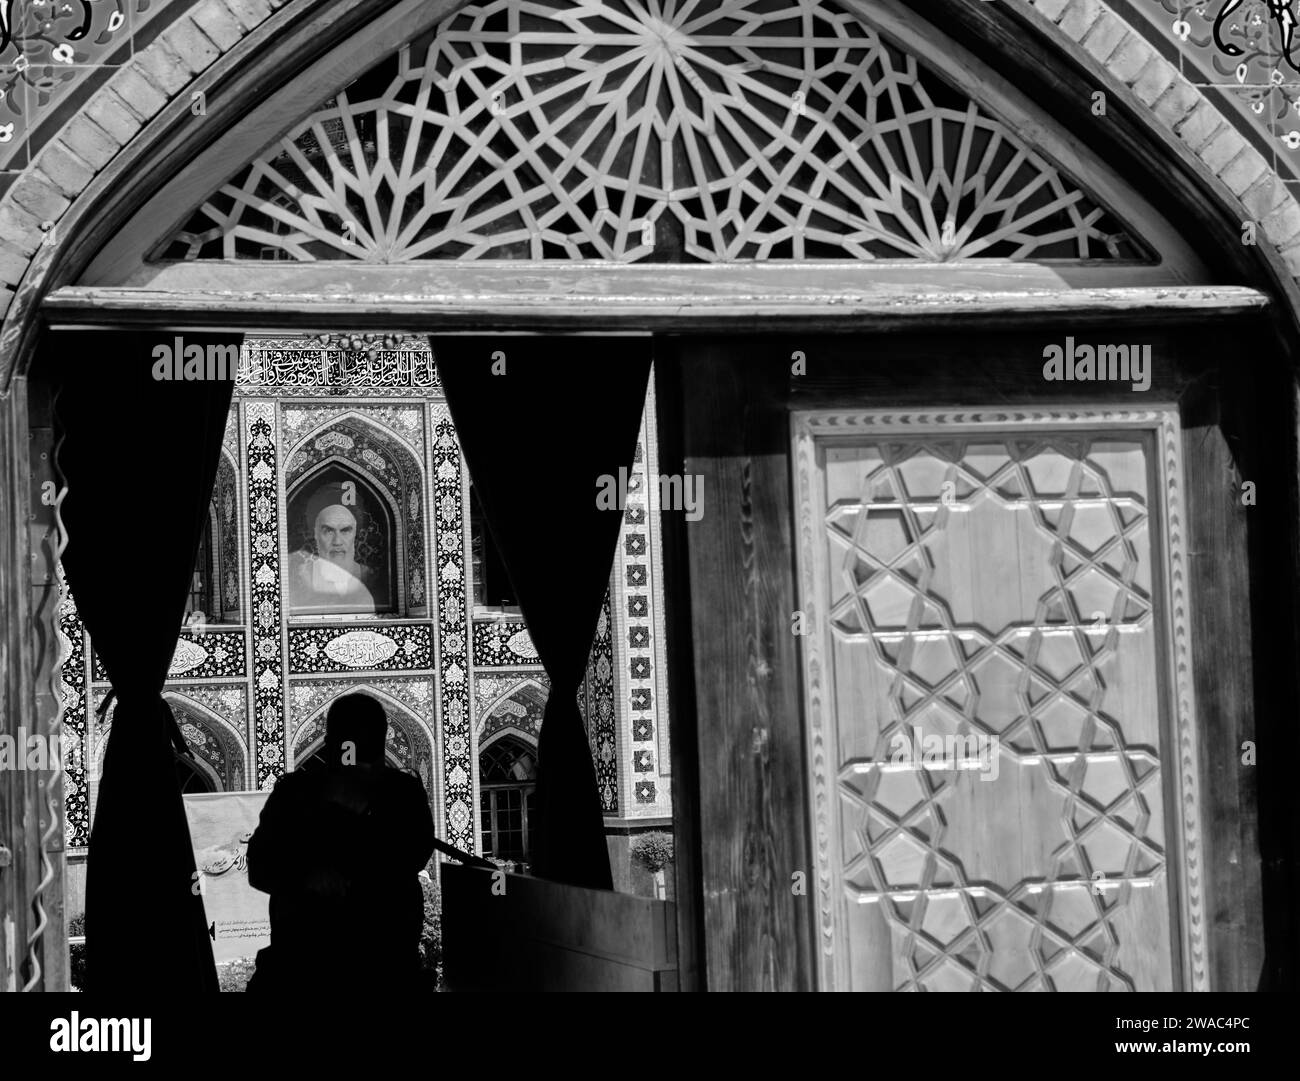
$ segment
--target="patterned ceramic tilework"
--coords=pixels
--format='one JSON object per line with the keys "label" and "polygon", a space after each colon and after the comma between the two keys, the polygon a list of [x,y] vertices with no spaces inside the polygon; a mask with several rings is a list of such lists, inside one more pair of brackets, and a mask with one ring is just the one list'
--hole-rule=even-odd
{"label": "patterned ceramic tilework", "polygon": [[288,631],[290,671],[293,675],[332,672],[410,670],[429,670],[432,666],[432,647],[431,630],[428,625],[385,622],[342,626],[292,627]]}
{"label": "patterned ceramic tilework", "polygon": [[519,683],[518,679],[509,674],[491,675],[476,674],[473,686],[473,704],[474,724],[477,730],[491,705]]}
{"label": "patterned ceramic tilework", "polygon": [[219,717],[237,731],[245,730],[248,713],[248,698],[247,685],[243,683],[233,684],[177,685],[168,683],[167,692],[181,694],[188,700],[198,704]]}
{"label": "patterned ceramic tilework", "polygon": [[617,734],[615,714],[616,679],[611,600],[607,590],[598,622],[584,681],[579,697],[592,751],[603,813],[616,815],[619,811],[617,757]]}
{"label": "patterned ceramic tilework", "polygon": [[104,701],[109,692],[108,688],[90,686],[88,696],[87,733],[87,788],[89,809],[86,839],[88,844],[90,826],[93,822],[97,799],[99,772],[110,731],[115,702],[101,713]]}
{"label": "patterned ceramic tilework", "polygon": [[[89,808],[89,822],[93,824],[98,792],[99,773],[111,728],[111,723],[115,702],[109,706],[105,714],[100,712],[108,689],[91,689],[89,697],[88,735],[89,735],[89,755],[87,759],[87,784]],[[87,832],[87,843],[90,838]]]}
{"label": "patterned ceramic tilework", "polygon": [[[286,465],[286,481],[290,486],[309,469],[321,462],[334,457],[341,458],[384,480],[408,480],[403,474],[403,466],[408,464],[392,453],[388,436],[369,424],[356,418],[350,417],[334,420],[290,453]],[[410,478],[417,484],[419,478]]]}
{"label": "patterned ceramic tilework", "polygon": [[411,769],[411,738],[403,725],[393,723],[390,718],[386,730],[385,746],[387,751],[393,755],[404,769]]}
{"label": "patterned ceramic tilework", "polygon": [[[647,493],[650,510],[647,527],[650,548],[647,562],[650,578],[648,590],[652,614],[651,624],[652,632],[651,655],[654,667],[652,677],[656,706],[655,712],[658,730],[655,741],[656,772],[663,782],[660,786],[660,808],[663,813],[670,813],[670,746],[669,742],[670,704],[668,695],[664,584],[662,533],[658,488],[653,486]],[[659,474],[659,456],[656,394],[653,375],[648,387],[643,419],[643,437],[645,441],[648,475]],[[702,489],[697,489],[697,497],[702,500],[706,497]]]}
{"label": "patterned ceramic tilework", "polygon": [[284,768],[284,643],[282,634],[279,523],[279,505],[275,408],[271,403],[249,402],[245,412],[250,516],[251,585],[250,610],[253,616],[255,714],[256,726],[256,779],[258,788],[270,789]]}
{"label": "patterned ceramic tilework", "polygon": [[[98,745],[100,736],[111,721],[111,715],[115,706],[115,700],[104,713],[100,713],[106,697],[109,692],[109,687],[91,687],[89,698],[89,715],[94,717],[93,729],[96,734],[93,744],[93,754],[99,754],[101,749]],[[91,727],[88,722],[88,729]]]}
{"label": "patterned ceramic tilework", "polygon": [[[604,813],[618,813],[618,801],[612,629],[609,600],[607,595],[594,640],[583,683],[578,692],[578,704],[590,739]],[[475,671],[475,725],[479,747],[502,729],[511,728],[535,740],[539,736],[550,681],[543,670],[496,675],[484,673],[489,670]]]}
{"label": "patterned ceramic tilework", "polygon": [[326,724],[326,715],[320,714],[310,720],[295,732],[291,740],[292,751],[291,760],[291,767],[297,769],[317,749],[317,745],[324,739]]}
{"label": "patterned ceramic tilework", "polygon": [[120,66],[133,56],[135,35],[150,20],[170,7],[166,0],[6,0],[0,3],[0,173],[22,169],[34,154],[29,142],[33,128],[43,115],[68,96],[69,91],[96,69]]}
{"label": "patterned ceramic tilework", "polygon": [[[217,632],[206,631],[199,633],[186,629],[179,636],[168,674],[169,681],[178,679],[237,677],[244,674],[244,649],[242,629],[234,629]],[[103,683],[109,681],[101,659],[91,642],[92,674],[95,682]]]}
{"label": "patterned ceramic tilework", "polygon": [[240,441],[241,431],[239,410],[240,406],[238,400],[232,402],[223,434],[223,447],[229,454],[232,460],[237,463],[241,463],[241,450]]}
{"label": "patterned ceramic tilework", "polygon": [[474,663],[476,667],[513,667],[542,666],[525,625],[522,620],[484,621],[475,623],[473,630],[474,638]]}
{"label": "patterned ceramic tilework", "polygon": [[66,593],[60,609],[59,622],[60,632],[66,640],[68,652],[61,671],[64,693],[63,733],[73,736],[81,753],[64,769],[65,844],[70,847],[82,847],[89,843],[90,821],[88,798],[88,782],[86,766],[90,750],[87,726],[85,635],[70,594]]}
{"label": "patterned ceramic tilework", "polygon": [[206,716],[186,690],[180,691],[169,691],[166,696],[188,748],[196,758],[208,766],[218,780],[222,791],[244,791],[246,772],[246,746],[233,732]]}
{"label": "patterned ceramic tilework", "polygon": [[[311,410],[311,414],[321,418],[322,427],[305,429],[309,436],[289,454],[286,464],[286,486],[291,490],[299,479],[319,464],[332,459],[342,459],[378,485],[392,500],[398,509],[399,534],[404,540],[397,572],[400,589],[409,605],[421,607],[426,603],[426,581],[424,567],[423,476],[415,450],[394,432],[387,432],[354,416],[329,416],[328,410]],[[286,410],[285,423],[291,413],[300,424],[305,410]],[[367,408],[364,415],[373,419],[374,409]],[[413,411],[407,409],[402,415],[412,415]]]}
{"label": "patterned ceramic tilework", "polygon": [[220,597],[218,611],[224,621],[237,621],[242,610],[241,593],[239,487],[236,465],[237,457],[233,458],[223,454],[221,458],[214,493],[217,517],[219,565],[213,591],[214,599]]}
{"label": "patterned ceramic tilework", "polygon": [[433,446],[431,452],[438,620],[438,671],[441,688],[441,728],[443,735],[443,798],[446,816],[446,841],[469,851],[478,850],[475,750],[470,707],[469,619],[470,601],[467,574],[468,523],[464,514],[465,496],[461,452],[448,408],[441,403],[428,406]]}
{"label": "patterned ceramic tilework", "polygon": [[398,348],[390,338],[387,349],[383,338],[376,341],[373,351],[364,347],[360,336],[352,336],[361,347],[341,349],[335,339],[325,348],[317,341],[301,338],[274,339],[246,337],[234,393],[238,395],[326,398],[374,395],[423,399],[440,397],[442,392],[428,340],[420,336],[406,337]]}
{"label": "patterned ceramic tilework", "polygon": [[349,412],[362,412],[367,418],[384,427],[412,450],[420,461],[424,460],[425,441],[423,425],[423,408],[418,405],[391,405],[349,398],[346,404],[328,405],[286,405],[283,410],[284,439],[289,447],[298,444],[308,433],[323,427],[331,421]]}
{"label": "patterned ceramic tilework", "polygon": [[[344,693],[362,692],[370,694],[380,701],[387,717],[386,751],[396,760],[400,767],[418,773],[428,789],[432,778],[421,772],[420,763],[431,761],[431,742],[427,727],[420,719],[387,697],[385,692],[397,681],[385,681],[349,683],[337,683],[330,681],[331,698]],[[325,737],[326,711],[322,709],[298,727],[293,738],[293,762],[295,767],[314,752]]]}
{"label": "patterned ceramic tilework", "polygon": [[[1238,5],[1229,0],[1111,0],[1118,13],[1156,44],[1190,82],[1201,87],[1209,98],[1270,162],[1284,182],[1300,176],[1300,71],[1287,59],[1283,26],[1273,11],[1295,13],[1293,0],[1243,0]],[[1292,43],[1291,54],[1300,64],[1300,37]]]}
{"label": "patterned ceramic tilework", "polygon": [[[218,629],[209,624],[213,629],[197,633],[187,629],[180,634],[167,676],[171,680],[181,677],[187,680],[211,678],[237,678],[246,675],[245,644],[245,633],[242,628]],[[95,653],[93,675],[95,682],[104,682],[108,679],[99,656]]]}
{"label": "patterned ceramic tilework", "polygon": [[660,718],[659,656],[656,649],[660,632],[656,627],[658,587],[657,534],[652,528],[659,514],[656,461],[650,450],[649,434],[653,431],[652,403],[648,400],[628,481],[619,555],[614,568],[614,583],[621,605],[618,619],[620,714],[623,735],[619,752],[623,757],[622,784],[631,797],[625,815],[659,812],[656,762],[659,756]]}
{"label": "patterned ceramic tilework", "polygon": [[1148,0],[1149,15],[1159,21],[1164,34],[1177,44],[1183,60],[1182,70],[1196,83],[1245,87],[1269,86],[1271,72],[1280,61],[1279,40],[1265,0],[1246,0],[1233,10],[1225,12],[1232,5],[1229,0]]}
{"label": "patterned ceramic tilework", "polygon": [[[549,682],[544,674],[539,673],[521,678],[517,677],[501,680],[487,680],[498,692],[496,699],[487,703],[491,708],[476,717],[478,744],[481,748],[493,735],[505,729],[516,731],[536,742],[539,737],[549,690]],[[487,701],[479,698],[478,683],[476,679],[476,700]],[[509,693],[502,693],[504,688],[509,688]]]}
{"label": "patterned ceramic tilework", "polygon": [[338,695],[358,690],[378,691],[381,698],[387,696],[398,701],[415,716],[427,720],[432,717],[434,708],[433,681],[430,676],[412,678],[382,679],[367,678],[363,681],[321,680],[295,680],[291,682],[289,692],[289,707],[291,740],[296,744],[299,738],[298,730],[305,720],[319,712]]}
{"label": "patterned ceramic tilework", "polygon": [[[627,697],[632,729],[632,749],[629,756],[633,772],[646,772],[637,768],[638,763],[645,763],[645,753],[651,749],[640,745],[654,741],[655,734],[653,673],[651,669],[650,641],[655,637],[650,615],[649,564],[646,560],[647,540],[647,522],[645,428],[643,424],[628,484],[628,501],[623,513],[623,584],[623,594],[628,606],[627,631],[628,650],[624,662],[627,666]],[[645,803],[643,784],[634,789],[638,803]]]}

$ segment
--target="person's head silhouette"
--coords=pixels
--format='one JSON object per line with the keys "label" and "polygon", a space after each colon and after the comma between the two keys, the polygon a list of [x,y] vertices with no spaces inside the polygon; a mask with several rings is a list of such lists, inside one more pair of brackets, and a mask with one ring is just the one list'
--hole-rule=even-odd
{"label": "person's head silhouette", "polygon": [[365,694],[355,693],[337,698],[328,710],[324,755],[329,768],[339,768],[350,765],[382,765],[387,729],[387,719],[382,706],[376,699]]}

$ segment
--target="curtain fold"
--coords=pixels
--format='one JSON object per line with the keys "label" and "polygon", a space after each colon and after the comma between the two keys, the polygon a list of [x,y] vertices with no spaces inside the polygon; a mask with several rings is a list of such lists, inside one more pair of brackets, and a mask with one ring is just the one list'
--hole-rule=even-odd
{"label": "curtain fold", "polygon": [[116,705],[100,781],[88,856],[86,903],[88,989],[98,992],[216,991],[217,981],[187,821],[176,773],[174,748],[185,748],[174,718],[161,693],[178,637],[228,416],[241,335],[85,331],[48,334],[42,348],[58,382],[54,421],[61,440],[55,463],[68,490],[61,512],[68,539],[62,562],[72,595],[115,694]]}
{"label": "curtain fold", "polygon": [[611,889],[612,881],[592,752],[576,701],[615,555],[623,510],[597,497],[626,476],[632,463],[650,370],[649,343],[642,339],[552,338],[432,338],[433,352],[474,488],[550,684],[538,746],[537,816],[531,863],[537,876],[580,886]]}

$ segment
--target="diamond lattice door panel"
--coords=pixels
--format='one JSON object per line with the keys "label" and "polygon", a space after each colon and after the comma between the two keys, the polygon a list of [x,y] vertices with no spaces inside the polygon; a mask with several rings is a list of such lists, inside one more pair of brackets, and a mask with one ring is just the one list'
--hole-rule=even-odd
{"label": "diamond lattice door panel", "polygon": [[1159,990],[1201,985],[1200,904],[1194,855],[1199,851],[1191,690],[1186,682],[1188,640],[1177,415],[1160,410],[1083,415],[798,414],[795,418],[800,574],[812,813],[816,835],[821,982],[827,988],[889,990]]}

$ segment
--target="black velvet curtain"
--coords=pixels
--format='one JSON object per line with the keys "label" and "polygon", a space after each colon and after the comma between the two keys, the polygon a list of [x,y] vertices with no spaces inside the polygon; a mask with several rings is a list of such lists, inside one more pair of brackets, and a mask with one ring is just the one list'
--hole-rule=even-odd
{"label": "black velvet curtain", "polygon": [[495,338],[433,339],[432,346],[473,485],[551,685],[539,740],[536,796],[539,821],[533,836],[532,866],[538,877],[594,888],[613,888],[592,755],[576,700],[611,571],[623,512],[598,506],[597,494],[607,477],[616,483],[632,462],[651,364],[648,346],[641,340]]}
{"label": "black velvet curtain", "polygon": [[[48,334],[42,350],[59,383],[54,422],[64,441],[55,458],[68,492],[61,509],[69,540],[62,560],[70,589],[116,695],[115,714],[101,776],[88,856],[86,907],[88,989],[99,992],[216,991],[217,983],[202,897],[198,894],[191,841],[175,768],[175,752],[185,745],[161,692],[177,639],[217,466],[233,388],[234,365],[223,369],[231,354],[217,347],[239,346],[243,336],[85,331]],[[178,349],[191,359],[202,349],[202,368],[160,365]]]}

